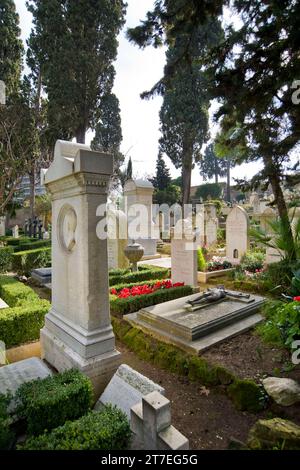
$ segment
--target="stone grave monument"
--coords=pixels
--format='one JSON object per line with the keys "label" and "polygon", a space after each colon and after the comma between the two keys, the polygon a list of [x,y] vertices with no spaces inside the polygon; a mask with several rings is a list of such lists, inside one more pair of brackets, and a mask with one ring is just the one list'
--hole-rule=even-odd
{"label": "stone grave monument", "polygon": [[249,234],[249,218],[247,213],[243,207],[236,205],[230,212],[227,217],[226,224],[226,257],[228,261],[235,265],[239,264],[242,257],[249,249],[250,245]]}
{"label": "stone grave monument", "polygon": [[[195,288],[198,288],[198,272],[196,235],[192,228],[187,226],[183,221],[181,221],[183,228],[181,233],[177,232],[175,228],[171,230],[171,275],[173,283],[182,282]],[[178,229],[178,222],[176,226]]]}
{"label": "stone grave monument", "polygon": [[[124,189],[124,193],[126,208],[125,213],[127,214],[128,224],[128,237],[130,242],[134,240],[143,246],[145,251],[144,256],[157,256],[157,241],[159,237],[159,233],[154,239],[153,232],[155,232],[155,225],[153,221],[152,212],[153,195],[154,189],[152,183],[146,180],[128,180],[125,185]],[[136,233],[132,233],[135,227],[141,236],[136,236]],[[137,228],[134,221],[138,217],[140,218]]]}
{"label": "stone grave monument", "polygon": [[96,397],[100,395],[120,364],[120,354],[115,347],[115,339],[110,321],[107,240],[97,238],[96,225],[104,218],[96,216],[98,206],[107,204],[107,191],[109,180],[113,170],[113,159],[111,155],[92,151],[88,146],[58,140],[55,147],[54,160],[45,177],[45,183],[52,200],[52,307],[45,319],[45,325],[41,332],[41,340],[42,358],[59,371],[71,368],[77,368],[90,377],[94,385]]}
{"label": "stone grave monument", "polygon": [[129,267],[129,262],[124,253],[124,250],[128,244],[127,229],[127,218],[124,212],[113,208],[109,208],[107,212],[107,223],[108,237],[107,241],[108,249],[108,269],[125,269]]}
{"label": "stone grave monument", "polygon": [[0,235],[1,237],[6,235],[6,218],[7,217],[3,216],[1,217],[0,218]]}
{"label": "stone grave monument", "polygon": [[17,225],[15,225],[12,229],[13,238],[17,238],[15,239],[19,238],[19,226]]}

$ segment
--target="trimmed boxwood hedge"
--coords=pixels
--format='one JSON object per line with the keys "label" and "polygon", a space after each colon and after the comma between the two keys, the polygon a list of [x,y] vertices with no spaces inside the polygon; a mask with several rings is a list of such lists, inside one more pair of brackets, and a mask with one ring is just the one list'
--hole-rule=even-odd
{"label": "trimmed boxwood hedge", "polygon": [[168,278],[170,274],[170,270],[166,268],[157,267],[145,265],[140,265],[137,272],[132,272],[128,269],[129,270],[113,270],[109,272],[109,285],[112,287],[116,285],[121,284],[137,283],[150,280],[160,279],[164,279]]}
{"label": "trimmed boxwood hedge", "polygon": [[10,449],[12,442],[14,438],[14,434],[11,428],[11,424],[12,420],[8,412],[8,408],[10,401],[10,397],[6,395],[0,394],[0,450],[6,450]]}
{"label": "trimmed boxwood hedge", "polygon": [[64,426],[59,427],[55,429],[50,433],[28,439],[24,445],[18,447],[19,450],[120,450],[127,450],[130,446],[131,433],[129,423],[126,415],[119,409],[110,405],[106,405],[101,411],[95,411],[88,414],[73,422],[66,422]]}
{"label": "trimmed boxwood hedge", "polygon": [[15,247],[14,248],[15,253],[17,252],[30,250],[47,247],[51,247],[51,240],[39,240],[33,239],[34,241],[29,242],[25,242],[19,243],[19,245]]}
{"label": "trimmed boxwood hedge", "polygon": [[161,289],[149,294],[142,295],[125,298],[119,298],[115,296],[110,296],[110,309],[112,314],[118,315],[122,316],[126,314],[136,312],[142,308],[168,301],[193,294],[193,290],[191,286],[183,286],[181,287],[177,287],[166,289]]}
{"label": "trimmed boxwood hedge", "polygon": [[17,252],[13,254],[12,259],[12,270],[20,275],[24,275],[29,276],[32,270],[38,268],[47,266],[51,261],[51,248],[49,247],[39,248],[39,249]]}
{"label": "trimmed boxwood hedge", "polygon": [[40,330],[44,324],[44,316],[49,311],[50,305],[48,301],[40,299],[36,293],[31,289],[15,279],[7,276],[0,276],[0,296],[9,306],[10,308],[0,309],[0,339],[6,344],[6,348],[18,345],[38,339],[40,334]]}
{"label": "trimmed boxwood hedge", "polygon": [[10,271],[12,266],[12,261],[13,251],[14,253],[13,247],[7,246],[5,247],[1,247],[0,250],[0,273],[4,273]]}
{"label": "trimmed boxwood hedge", "polygon": [[16,397],[19,404],[16,412],[18,417],[25,420],[27,427],[27,433],[33,435],[38,435],[62,425],[68,420],[75,420],[89,412],[93,401],[93,388],[90,379],[77,370],[69,370],[54,376],[51,376],[41,380],[35,380],[21,385],[17,392]]}

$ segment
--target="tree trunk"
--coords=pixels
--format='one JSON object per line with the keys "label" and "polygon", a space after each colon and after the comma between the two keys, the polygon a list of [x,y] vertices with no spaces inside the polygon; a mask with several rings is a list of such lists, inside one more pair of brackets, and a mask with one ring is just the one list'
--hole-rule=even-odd
{"label": "tree trunk", "polygon": [[77,143],[80,143],[85,144],[85,140],[86,128],[85,126],[82,126],[78,128],[76,132],[76,139]]}
{"label": "tree trunk", "polygon": [[289,218],[288,210],[280,183],[280,173],[275,165],[274,165],[272,157],[267,156],[263,158],[264,163],[272,189],[280,218],[282,223],[285,228],[285,234],[287,245],[289,248],[287,253],[289,257],[292,261],[297,259],[297,257],[292,229]]}
{"label": "tree trunk", "polygon": [[191,181],[191,174],[192,170],[191,166],[184,166],[182,170],[182,191],[183,189],[182,198],[182,205],[189,204],[190,199]]}
{"label": "tree trunk", "polygon": [[231,170],[231,162],[229,157],[227,160],[227,183],[226,194],[226,198],[227,202],[231,203]]}
{"label": "tree trunk", "polygon": [[216,158],[214,159],[215,163],[215,183],[218,184],[218,179],[219,175],[218,170],[218,163]]}
{"label": "tree trunk", "polygon": [[33,164],[31,171],[29,175],[30,185],[30,215],[31,219],[34,219],[35,215],[35,167]]}

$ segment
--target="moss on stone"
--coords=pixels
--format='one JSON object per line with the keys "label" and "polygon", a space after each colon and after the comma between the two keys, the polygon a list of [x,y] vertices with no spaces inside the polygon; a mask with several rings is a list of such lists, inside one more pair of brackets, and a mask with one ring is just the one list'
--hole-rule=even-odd
{"label": "moss on stone", "polygon": [[162,342],[119,318],[113,318],[112,321],[114,330],[118,339],[122,342],[141,359],[151,363],[161,368],[180,375],[187,376],[192,381],[198,382],[203,385],[212,386],[224,385],[228,395],[239,410],[246,410],[254,413],[262,409],[261,390],[259,386],[252,380],[241,380],[235,377],[230,371],[219,365],[210,364],[207,360],[201,357],[187,353],[175,346]]}
{"label": "moss on stone", "polygon": [[262,395],[260,387],[252,380],[245,380],[235,379],[233,383],[228,386],[227,391],[229,396],[237,408],[242,411],[249,411],[254,413],[260,411],[262,408]]}
{"label": "moss on stone", "polygon": [[278,418],[267,420],[259,420],[250,431],[248,441],[248,448],[255,450],[265,449],[272,450],[300,450],[300,427],[290,421]]}

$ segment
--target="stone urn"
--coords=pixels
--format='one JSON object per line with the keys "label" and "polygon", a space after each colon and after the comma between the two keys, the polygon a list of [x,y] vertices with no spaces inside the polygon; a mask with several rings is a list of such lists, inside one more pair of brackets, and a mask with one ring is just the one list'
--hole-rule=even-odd
{"label": "stone urn", "polygon": [[144,254],[144,248],[133,240],[133,242],[127,246],[124,250],[124,253],[130,262],[132,266],[132,271],[134,272],[138,271],[138,267],[137,265],[138,261],[140,261]]}

